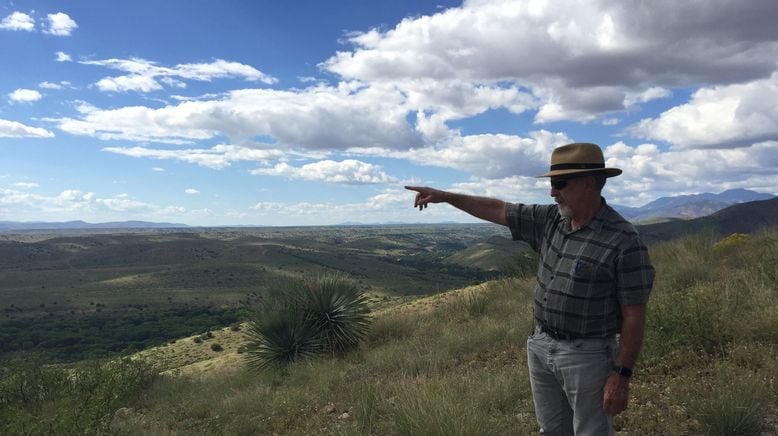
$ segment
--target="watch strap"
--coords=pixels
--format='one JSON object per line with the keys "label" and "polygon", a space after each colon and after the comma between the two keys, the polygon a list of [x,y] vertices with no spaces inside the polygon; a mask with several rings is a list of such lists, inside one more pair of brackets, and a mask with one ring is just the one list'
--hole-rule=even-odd
{"label": "watch strap", "polygon": [[615,372],[621,376],[626,378],[630,378],[632,376],[632,372],[633,372],[631,368],[624,366],[614,365],[613,370]]}

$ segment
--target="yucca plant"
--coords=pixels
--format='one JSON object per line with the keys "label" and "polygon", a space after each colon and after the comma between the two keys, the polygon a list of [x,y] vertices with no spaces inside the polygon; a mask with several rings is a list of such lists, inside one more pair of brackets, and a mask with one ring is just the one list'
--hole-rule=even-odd
{"label": "yucca plant", "polygon": [[280,292],[271,297],[258,313],[256,319],[248,324],[247,333],[250,342],[244,354],[250,365],[259,369],[288,364],[323,353],[340,354],[356,347],[367,334],[369,323],[367,299],[350,280],[341,275],[325,275],[288,286],[285,292]]}
{"label": "yucca plant", "polygon": [[313,328],[317,333],[323,352],[342,353],[355,348],[367,334],[369,327],[369,323],[367,299],[357,288],[355,284],[342,275],[324,275],[312,280],[307,280],[304,284],[306,291],[306,315]]}
{"label": "yucca plant", "polygon": [[248,323],[246,333],[249,339],[244,355],[249,366],[262,370],[274,366],[280,366],[292,363],[313,356],[319,352],[321,345],[304,314],[291,298],[285,301],[278,297],[263,305],[256,315],[256,319]]}

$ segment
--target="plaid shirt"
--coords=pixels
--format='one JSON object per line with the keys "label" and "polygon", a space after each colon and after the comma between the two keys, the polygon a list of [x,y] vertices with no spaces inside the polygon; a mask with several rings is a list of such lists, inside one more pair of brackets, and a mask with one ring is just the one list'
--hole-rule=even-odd
{"label": "plaid shirt", "polygon": [[560,216],[557,205],[537,205],[507,204],[506,218],[514,240],[525,240],[540,256],[534,295],[534,315],[536,322],[563,333],[584,337],[607,337],[620,332],[622,321],[621,305],[646,304],[651,290],[655,273],[646,247],[641,241],[635,228],[603,201],[603,205],[590,223],[573,232],[569,220]]}

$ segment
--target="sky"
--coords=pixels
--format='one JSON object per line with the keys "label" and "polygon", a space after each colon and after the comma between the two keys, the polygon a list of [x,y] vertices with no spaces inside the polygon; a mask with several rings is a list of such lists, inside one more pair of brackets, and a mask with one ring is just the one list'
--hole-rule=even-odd
{"label": "sky", "polygon": [[609,180],[603,194],[612,205],[640,206],[660,197],[744,188],[778,195],[778,2],[771,0],[653,0],[477,0],[461,2],[414,0],[273,1],[205,0],[126,1],[82,0],[76,2],[0,0],[0,221],[156,221],[201,226],[253,225],[278,226],[359,223],[475,221],[448,205],[432,205],[422,213],[412,207],[414,194],[402,186],[420,185],[526,203],[550,203],[548,180],[533,177],[547,171],[552,149],[571,142],[595,142],[603,148],[607,165],[622,168],[623,175]]}

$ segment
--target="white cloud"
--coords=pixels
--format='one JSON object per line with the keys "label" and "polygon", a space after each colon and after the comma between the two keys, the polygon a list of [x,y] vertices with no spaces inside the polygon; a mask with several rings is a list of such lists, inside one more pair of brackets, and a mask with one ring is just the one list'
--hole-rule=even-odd
{"label": "white cloud", "polygon": [[72,61],[72,57],[66,53],[60,51],[56,53],[56,57],[57,56],[55,60],[58,62],[68,62]]}
{"label": "white cloud", "polygon": [[22,137],[45,138],[50,138],[54,137],[54,134],[42,128],[33,127],[14,121],[0,119],[0,137],[22,138]]}
{"label": "white cloud", "polygon": [[108,77],[104,78],[98,81],[96,85],[101,91],[116,92],[136,91],[139,92],[149,92],[163,89],[162,87],[153,77],[141,75],[126,75],[128,76]]}
{"label": "white cloud", "polygon": [[276,140],[277,148],[319,150],[342,150],[354,147],[383,147],[395,149],[406,149],[421,144],[421,139],[406,121],[407,111],[403,106],[403,95],[391,89],[355,87],[344,84],[338,87],[318,86],[298,91],[284,91],[268,89],[248,89],[232,91],[220,100],[190,101],[157,109],[140,106],[106,110],[91,109],[84,112],[81,119],[65,118],[58,120],[60,129],[72,134],[93,136],[108,140],[117,139],[180,143],[189,141],[209,139],[219,135],[226,135],[234,142],[241,142],[256,137],[269,136]]}
{"label": "white cloud", "polygon": [[189,195],[196,195],[200,194],[200,191],[196,190],[198,189],[190,188],[186,188],[184,192]]}
{"label": "white cloud", "polygon": [[761,1],[740,5],[727,0],[713,0],[702,3],[661,0],[646,4],[638,0],[553,1],[475,0],[434,15],[406,19],[388,31],[371,30],[349,36],[354,50],[339,52],[320,66],[348,80],[358,80],[368,83],[403,83],[409,80],[434,80],[440,84],[461,79],[476,84],[508,83],[527,89],[540,100],[541,110],[535,120],[542,122],[570,119],[584,121],[615,111],[627,109],[630,105],[667,95],[659,90],[694,86],[700,83],[732,83],[764,78],[774,70],[778,49],[772,17],[778,15],[778,2]]}
{"label": "white cloud", "polygon": [[48,26],[44,31],[46,33],[57,36],[70,36],[73,31],[78,27],[77,23],[66,14],[61,12],[54,14],[47,14]]}
{"label": "white cloud", "polygon": [[271,202],[260,202],[249,208],[247,213],[234,212],[234,216],[246,220],[282,222],[287,224],[302,225],[319,225],[338,224],[348,222],[378,223],[395,222],[439,222],[443,220],[474,221],[473,218],[454,208],[444,205],[435,205],[421,213],[413,208],[414,193],[408,190],[391,188],[372,196],[363,202],[342,204],[320,202],[316,203],[306,202],[289,203]]}
{"label": "white cloud", "polygon": [[42,94],[36,90],[26,89],[16,89],[16,90],[8,94],[10,100],[14,102],[29,103],[37,101],[42,98]]}
{"label": "white cloud", "polygon": [[638,103],[644,103],[652,100],[670,97],[672,95],[671,91],[662,87],[652,87],[641,92],[635,93],[628,92],[624,100],[624,107],[630,107]]}
{"label": "white cloud", "polygon": [[13,186],[20,188],[28,189],[40,187],[38,183],[30,182],[18,182],[13,184]]}
{"label": "white cloud", "polygon": [[35,25],[35,20],[30,15],[16,11],[4,18],[0,23],[0,29],[4,30],[19,31],[27,31],[29,32],[34,31]]}
{"label": "white cloud", "polygon": [[182,161],[214,169],[222,169],[228,167],[232,162],[241,161],[255,161],[262,162],[283,157],[284,153],[278,150],[266,149],[259,149],[229,145],[218,145],[208,149],[187,149],[179,150],[155,149],[140,147],[123,148],[119,147],[106,147],[103,151],[139,158],[148,158],[164,160],[169,159]]}
{"label": "white cloud", "polygon": [[292,179],[298,179],[310,181],[320,181],[329,183],[348,184],[370,184],[395,183],[396,179],[383,172],[379,166],[355,160],[348,159],[340,162],[328,160],[307,164],[300,167],[294,167],[285,163],[280,163],[271,168],[262,168],[254,170],[250,174],[261,175],[283,176]]}
{"label": "white cloud", "polygon": [[58,83],[48,82],[49,81],[45,81],[38,84],[39,88],[44,89],[59,90],[71,87],[71,83],[68,81],[62,81]]}
{"label": "white cloud", "polygon": [[9,189],[0,189],[0,207],[6,206],[9,213],[7,218],[13,220],[25,220],[30,216],[35,216],[37,220],[44,220],[58,221],[76,219],[95,221],[122,221],[130,219],[152,220],[163,219],[175,219],[190,213],[185,208],[178,206],[162,206],[133,199],[126,194],[122,194],[111,197],[102,197],[95,193],[72,189],[64,190],[55,196],[49,196]]}
{"label": "white cloud", "polygon": [[657,145],[649,143],[632,146],[619,142],[608,146],[604,152],[607,159],[606,165],[622,168],[624,172],[621,176],[610,179],[606,187],[606,194],[617,203],[634,206],[639,206],[661,196],[721,191],[734,188],[745,188],[763,192],[775,192],[778,185],[778,141],[768,141],[737,149],[698,150],[677,150],[663,151]]}
{"label": "white cloud", "polygon": [[700,148],[733,147],[746,145],[765,140],[778,140],[778,107],[772,103],[778,99],[778,73],[774,73],[770,78],[742,84],[702,88],[694,93],[690,102],[673,108],[663,113],[657,118],[643,120],[631,128],[632,133],[644,138],[666,141],[679,148]]}
{"label": "white cloud", "polygon": [[384,156],[407,160],[420,165],[452,168],[464,171],[478,177],[497,179],[517,175],[535,175],[547,171],[550,154],[555,147],[573,142],[567,135],[540,130],[532,133],[526,138],[511,135],[497,134],[488,134],[453,137],[432,146],[415,149],[397,151],[378,148],[357,148],[349,150],[357,155]]}
{"label": "white cloud", "polygon": [[178,79],[201,81],[211,81],[215,79],[230,78],[236,77],[249,81],[259,81],[266,84],[272,84],[277,83],[277,79],[262,72],[248,65],[217,59],[209,63],[180,64],[173,67],[165,67],[159,66],[154,62],[139,58],[121,59],[113,59],[90,61],[81,61],[82,64],[100,66],[130,73],[123,76],[103,78],[95,84],[101,91],[122,92],[130,91],[143,92],[149,92],[162,89],[161,82],[171,87],[186,88],[186,83]]}
{"label": "white cloud", "polygon": [[165,172],[165,169],[161,167],[152,167],[152,171],[157,172]]}

